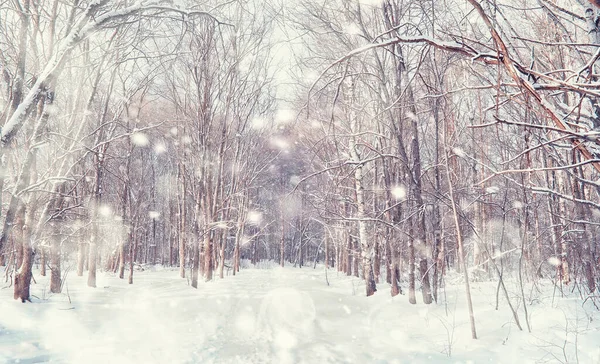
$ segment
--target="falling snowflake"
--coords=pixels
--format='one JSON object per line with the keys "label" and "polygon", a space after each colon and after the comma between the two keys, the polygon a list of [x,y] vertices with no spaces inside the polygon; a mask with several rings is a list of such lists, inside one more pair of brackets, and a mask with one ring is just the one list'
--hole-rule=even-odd
{"label": "falling snowflake", "polygon": [[290,144],[284,139],[279,137],[276,137],[271,139],[271,144],[280,149],[285,150],[288,148],[289,148]]}
{"label": "falling snowflake", "polygon": [[294,113],[291,110],[287,109],[280,109],[276,111],[275,119],[277,123],[287,123],[291,121],[294,117]]}
{"label": "falling snowflake", "polygon": [[395,186],[397,187],[392,188],[391,193],[394,198],[398,200],[402,200],[406,198],[406,190],[404,187],[400,186]]}
{"label": "falling snowflake", "polygon": [[100,205],[98,209],[98,213],[102,216],[107,217],[112,215],[112,210],[110,206],[106,205]]}
{"label": "falling snowflake", "polygon": [[159,155],[165,153],[167,149],[165,145],[161,143],[154,145],[154,150],[155,154]]}
{"label": "falling snowflake", "polygon": [[252,224],[257,225],[258,225],[261,223],[262,219],[262,213],[258,211],[249,211],[247,215],[247,221]]}
{"label": "falling snowflake", "polygon": [[149,140],[146,134],[145,134],[141,132],[133,132],[130,137],[133,144],[139,147],[144,147],[148,145],[149,144]]}
{"label": "falling snowflake", "polygon": [[453,153],[457,156],[463,158],[467,155],[466,154],[462,149],[458,148],[453,148]]}
{"label": "falling snowflake", "polygon": [[495,194],[499,192],[500,190],[500,188],[496,186],[490,186],[486,188],[485,191],[488,194]]}
{"label": "falling snowflake", "polygon": [[561,265],[561,260],[558,258],[553,256],[553,257],[548,258],[548,260],[547,260],[550,265],[557,267]]}
{"label": "falling snowflake", "polygon": [[266,122],[265,118],[261,117],[254,117],[251,122],[251,127],[254,129],[261,129],[265,127],[266,126]]}

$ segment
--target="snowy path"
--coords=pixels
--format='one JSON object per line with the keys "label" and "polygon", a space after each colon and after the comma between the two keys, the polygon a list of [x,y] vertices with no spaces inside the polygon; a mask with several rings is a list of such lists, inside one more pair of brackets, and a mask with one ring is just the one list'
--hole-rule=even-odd
{"label": "snowy path", "polygon": [[467,317],[459,288],[448,288],[446,305],[409,305],[404,295],[391,300],[388,286],[383,283],[375,297],[363,297],[364,287],[357,278],[338,275],[335,271],[329,271],[330,287],[326,284],[323,270],[284,268],[243,270],[238,276],[201,284],[197,290],[188,286],[187,280],[178,278],[176,271],[167,270],[136,272],[135,284],[131,285],[110,275],[100,275],[97,289],[85,288],[85,278],[71,276],[68,280],[71,304],[65,295],[47,295],[46,278],[40,277],[32,292],[40,299],[24,305],[12,300],[11,289],[0,290],[0,363],[137,363],[465,363],[564,362],[562,346],[567,338],[566,355],[573,358],[577,342],[579,362],[600,363],[600,317],[597,312],[583,311],[579,302],[564,299],[562,307],[530,306],[534,334],[518,333],[507,310],[495,311],[493,305],[493,284],[474,284],[475,304],[480,340],[471,341]]}

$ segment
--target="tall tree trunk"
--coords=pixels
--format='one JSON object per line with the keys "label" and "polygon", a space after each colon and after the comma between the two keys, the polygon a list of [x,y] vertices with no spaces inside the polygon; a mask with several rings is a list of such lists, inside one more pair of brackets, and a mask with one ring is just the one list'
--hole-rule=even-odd
{"label": "tall tree trunk", "polygon": [[80,240],[77,245],[78,246],[77,255],[77,275],[79,276],[83,276],[84,268],[85,258],[87,255],[87,251],[86,247],[89,246],[81,240]]}
{"label": "tall tree trunk", "polygon": [[[88,259],[88,276],[87,285],[90,287],[96,287],[96,281],[97,259],[98,261],[97,253],[98,231],[97,226],[92,226],[92,230],[88,250],[89,250]],[[93,221],[92,225],[96,225],[98,223]]]}
{"label": "tall tree trunk", "polygon": [[257,241],[256,237],[254,237],[252,238],[251,247],[251,264],[256,265],[258,261],[258,256]]}
{"label": "tall tree trunk", "polygon": [[192,261],[191,287],[197,288],[198,285],[199,267],[201,263],[200,260],[200,247],[201,241],[200,239],[197,243],[193,244],[192,255],[191,257]]}
{"label": "tall tree trunk", "polygon": [[123,241],[119,243],[118,262],[118,275],[120,279],[124,279],[125,264],[126,254],[125,241]]}
{"label": "tall tree trunk", "polygon": [[224,278],[225,255],[225,253],[227,244],[227,240],[228,230],[224,230],[220,232],[219,233],[220,238],[219,251],[219,268],[218,266],[219,274],[219,278]]}
{"label": "tall tree trunk", "polygon": [[137,251],[137,237],[135,234],[135,226],[132,225],[131,228],[129,235],[129,269],[128,284],[133,284],[134,267]]}
{"label": "tall tree trunk", "polygon": [[330,260],[329,253],[329,236],[326,231],[325,233],[324,240],[324,261],[325,269],[328,269],[329,267],[329,258]]}
{"label": "tall tree trunk", "polygon": [[443,271],[444,257],[442,244],[444,243],[442,239],[442,219],[440,209],[440,196],[442,192],[440,165],[440,150],[442,147],[440,140],[440,123],[439,110],[440,106],[437,98],[435,98],[433,104],[433,110],[435,125],[435,138],[434,161],[434,175],[436,191],[432,214],[432,221],[434,237],[433,250],[432,259],[433,257],[433,299],[438,303],[438,287],[441,280],[440,276]]}
{"label": "tall tree trunk", "polygon": [[[582,265],[583,272],[590,295],[596,291],[596,283],[593,266],[595,266],[591,252],[591,246],[593,240],[589,231],[587,224],[583,223],[577,223],[577,245]],[[581,203],[576,203],[575,209],[576,217],[576,221],[589,221],[590,219],[589,212],[587,206]],[[584,201],[586,200],[586,196],[584,192],[584,185],[573,177],[572,183],[573,189],[573,195],[576,199]],[[577,159],[579,155],[573,150],[573,163],[579,163]],[[579,174],[579,177],[584,177],[580,167],[575,172]]]}
{"label": "tall tree trunk", "polygon": [[179,274],[181,278],[185,278],[185,261],[186,257],[185,253],[186,245],[186,210],[185,195],[187,191],[183,163],[180,161],[178,168],[178,192],[177,197],[179,213],[179,228],[177,233],[179,245]]}
{"label": "tall tree trunk", "polygon": [[[12,82],[11,99],[11,112],[15,113],[23,98],[23,93],[25,82],[25,73],[27,57],[27,46],[31,15],[30,8],[30,0],[23,0],[19,14],[20,20],[18,53],[17,58],[17,66],[14,79]],[[2,229],[0,232],[0,260],[4,260],[1,257],[11,229],[13,225],[14,214],[18,206],[17,196],[14,193],[11,197],[10,203],[5,216]],[[6,170],[5,161],[5,150],[4,145],[0,149],[0,166],[2,170]],[[0,191],[3,190],[6,173],[0,175]],[[22,182],[21,177],[23,171],[20,174],[19,180],[16,185],[18,190],[22,190]],[[0,193],[0,207],[2,204],[2,193]],[[23,167],[28,169],[27,160]],[[6,144],[3,139],[2,144]],[[0,216],[2,211],[0,210]]]}
{"label": "tall tree trunk", "polygon": [[408,276],[409,284],[409,303],[416,304],[415,281],[415,254],[414,241],[412,237],[412,232],[410,238],[409,236],[408,243],[409,265],[409,272]]}
{"label": "tall tree trunk", "polygon": [[454,196],[453,187],[450,175],[450,171],[448,162],[449,156],[446,156],[446,175],[448,184],[448,188],[450,200],[454,221],[458,246],[458,252],[463,273],[464,278],[465,290],[470,321],[472,338],[477,339],[474,314],[473,311],[472,299],[470,289],[469,277],[467,267],[466,258],[464,252],[463,242],[456,202]]}
{"label": "tall tree trunk", "polygon": [[392,298],[402,292],[399,286],[400,274],[398,263],[399,257],[396,249],[395,249],[389,253],[391,254],[390,261],[391,261],[390,266],[390,273],[391,293]]}
{"label": "tall tree trunk", "polygon": [[386,281],[388,284],[392,284],[392,267],[393,263],[392,258],[392,254],[391,241],[390,243],[391,236],[390,229],[387,229],[387,236],[385,240],[385,261],[386,277]]}
{"label": "tall tree trunk", "polygon": [[238,218],[237,228],[235,241],[234,256],[234,260],[233,275],[239,272],[241,256],[240,249],[241,242],[244,237],[244,231],[245,227],[244,220],[243,216],[244,210],[242,209]]}
{"label": "tall tree trunk", "polygon": [[[122,216],[123,222],[131,220],[131,216],[127,220],[127,207],[129,203],[130,184],[129,171],[131,156],[132,152],[131,145],[129,145],[129,151],[127,160],[126,165],[125,178],[125,182],[123,186],[123,192],[121,200],[122,206]],[[125,236],[120,236],[120,239],[118,249],[118,269],[119,273],[118,275],[120,279],[124,279],[125,264],[126,255],[125,244],[129,235],[129,233]],[[128,138],[130,144],[130,139]]]}
{"label": "tall tree trunk", "polygon": [[353,261],[354,265],[353,269],[355,278],[360,276],[360,270],[359,268],[361,260],[360,258],[361,254],[361,250],[358,241],[354,241],[353,251],[352,256],[353,254]]}
{"label": "tall tree trunk", "polygon": [[[17,179],[11,193],[11,197],[6,212],[1,233],[0,234],[0,247],[4,245],[10,235],[11,229],[15,226],[14,221],[19,219],[18,212],[25,214],[22,204],[22,200],[19,196],[20,192],[26,188],[30,182],[31,178],[31,171],[34,170],[35,160],[35,154],[33,151],[29,151],[26,156],[25,160],[19,171]],[[41,128],[41,122],[37,122],[36,128]],[[24,221],[24,214],[22,217],[22,221]]]}
{"label": "tall tree trunk", "polygon": [[340,235],[344,236],[343,235],[336,231],[336,259],[337,271],[339,272],[343,272],[344,263],[342,242],[340,242],[339,237]]}
{"label": "tall tree trunk", "polygon": [[46,248],[47,247],[39,245],[38,250],[40,254],[40,275],[42,276],[46,276],[46,252]]}
{"label": "tall tree trunk", "polygon": [[380,277],[380,272],[381,270],[380,265],[381,261],[380,248],[379,240],[378,238],[379,234],[377,234],[375,238],[374,247],[374,262],[373,266],[374,272],[374,277],[375,283],[379,283]]}
{"label": "tall tree trunk", "polygon": [[208,281],[212,280],[213,276],[213,238],[211,237],[212,231],[209,229],[207,229],[204,234],[204,268],[205,280]]}
{"label": "tall tree trunk", "polygon": [[[412,143],[413,163],[412,177],[413,191],[413,196],[415,200],[416,207],[419,211],[416,217],[417,221],[417,225],[415,229],[418,244],[425,248],[428,246],[426,237],[425,206],[422,196],[421,177],[421,168],[420,147],[418,135],[419,133],[416,121],[414,120],[411,122],[413,135]],[[431,288],[429,278],[429,272],[427,256],[422,252],[419,264],[419,269],[422,285],[423,302],[426,304],[432,303]],[[414,113],[416,116],[416,109]]]}
{"label": "tall tree trunk", "polygon": [[281,233],[280,240],[280,266],[283,267],[285,266],[285,220],[283,216],[281,218],[281,224],[280,235]]}
{"label": "tall tree trunk", "polygon": [[347,277],[352,275],[352,256],[353,244],[351,235],[348,231],[347,236],[347,240],[345,250],[346,273]]}
{"label": "tall tree trunk", "polygon": [[53,235],[51,239],[50,258],[51,279],[50,280],[50,291],[53,293],[60,293],[62,289],[61,270],[61,246],[60,229],[58,224],[54,222],[53,227]]}
{"label": "tall tree trunk", "polygon": [[88,278],[87,285],[90,287],[96,287],[96,275],[98,256],[98,245],[100,241],[99,232],[99,219],[100,217],[99,210],[101,206],[103,191],[103,172],[104,154],[107,150],[103,146],[102,149],[104,149],[96,154],[96,172],[95,185],[92,199],[92,203],[90,215],[91,219],[91,232],[88,250]]}
{"label": "tall tree trunk", "polygon": [[64,220],[64,217],[61,210],[63,207],[64,199],[63,197],[66,192],[65,184],[62,184],[57,188],[58,196],[54,204],[55,209],[55,213],[51,221],[51,228],[52,234],[50,240],[50,267],[51,271],[50,290],[53,293],[60,293],[62,289],[61,270],[61,226]]}
{"label": "tall tree trunk", "polygon": [[305,228],[301,223],[300,231],[300,235],[298,247],[298,259],[300,269],[304,266],[304,262],[306,245],[304,233]]}
{"label": "tall tree trunk", "polygon": [[27,301],[31,301],[30,296],[30,287],[32,276],[33,254],[31,227],[33,222],[34,210],[33,206],[31,204],[26,207],[25,220],[23,226],[21,243],[23,247],[23,260],[15,277],[14,288],[14,299],[19,299],[23,302]]}
{"label": "tall tree trunk", "polygon": [[173,222],[174,212],[173,203],[169,201],[169,214],[168,235],[169,245],[168,250],[169,248],[168,255],[168,264],[171,268],[174,264],[174,245],[175,233],[173,230],[174,220]]}
{"label": "tall tree trunk", "polygon": [[[354,182],[356,202],[356,215],[358,222],[359,240],[362,251],[362,263],[366,285],[366,295],[371,297],[377,290],[374,278],[372,258],[373,252],[373,248],[367,233],[366,208],[363,175],[364,162],[362,162],[359,152],[356,137],[352,136],[350,139],[349,149],[352,160],[356,163],[354,171]],[[357,116],[352,114],[351,119],[351,131],[354,133],[359,132]]]}

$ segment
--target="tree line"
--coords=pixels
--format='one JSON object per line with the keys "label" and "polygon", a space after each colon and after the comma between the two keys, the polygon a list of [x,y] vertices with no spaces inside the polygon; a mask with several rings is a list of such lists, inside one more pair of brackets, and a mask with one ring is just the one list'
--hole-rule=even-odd
{"label": "tree line", "polygon": [[136,263],[157,263],[178,267],[196,288],[199,280],[239,273],[240,262],[269,259],[282,264],[324,266],[365,278],[365,295],[373,295],[382,280],[389,282],[393,296],[407,286],[409,302],[416,303],[418,289],[423,303],[438,301],[449,268],[463,273],[468,297],[470,280],[498,279],[498,294],[508,302],[520,327],[519,316],[504,281],[515,277],[524,300],[526,284],[551,277],[559,287],[572,287],[597,303],[600,259],[597,240],[599,190],[597,61],[599,52],[598,8],[589,2],[516,1],[346,1],[277,3],[245,1],[192,3],[81,1],[72,2],[18,0],[0,3],[0,38],[2,191],[1,261],[15,289],[15,299],[28,300],[32,264],[51,271],[52,292],[60,292],[65,272],[87,273],[89,286],[95,286],[97,269],[112,271],[132,283]]}

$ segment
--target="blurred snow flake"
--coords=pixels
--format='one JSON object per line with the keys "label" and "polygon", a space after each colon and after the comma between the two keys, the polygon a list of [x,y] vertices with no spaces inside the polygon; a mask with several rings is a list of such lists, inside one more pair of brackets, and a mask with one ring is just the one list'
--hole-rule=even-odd
{"label": "blurred snow flake", "polygon": [[262,219],[262,214],[260,211],[256,211],[252,210],[254,211],[249,211],[247,215],[247,221],[251,224],[258,225],[261,223]]}
{"label": "blurred snow flake", "polygon": [[278,109],[275,116],[275,121],[278,123],[287,123],[291,121],[294,117],[294,114],[292,110],[286,109]]}
{"label": "blurred snow flake", "polygon": [[271,144],[280,149],[285,150],[290,146],[288,142],[284,139],[279,137],[275,137],[271,139]]}
{"label": "blurred snow flake", "polygon": [[550,265],[557,267],[561,265],[561,261],[558,257],[552,256],[553,257],[549,257],[548,260],[547,260]]}
{"label": "blurred snow flake", "polygon": [[279,347],[283,349],[291,349],[295,347],[297,345],[298,341],[295,335],[292,333],[286,330],[278,330],[275,335],[274,339],[274,343]]}
{"label": "blurred snow flake", "polygon": [[406,198],[406,189],[402,186],[397,186],[393,188],[392,187],[391,193],[393,197],[397,200],[402,200]]}
{"label": "blurred snow flake", "polygon": [[112,215],[112,210],[110,206],[103,204],[104,205],[100,205],[98,209],[98,213],[102,216],[107,217]]}
{"label": "blurred snow flake", "polygon": [[148,145],[149,144],[149,140],[146,134],[145,134],[141,132],[133,132],[130,137],[133,144],[139,147],[144,147]]}
{"label": "blurred snow flake", "polygon": [[185,134],[182,138],[181,136],[181,143],[185,145],[186,144],[191,144],[192,142],[192,138],[186,135]]}
{"label": "blurred snow flake", "polygon": [[181,138],[181,142],[184,144],[191,144],[192,142],[192,138],[188,136],[184,136]]}
{"label": "blurred snow flake", "polygon": [[298,185],[300,183],[301,179],[298,175],[294,175],[290,177],[290,184],[294,186]]}
{"label": "blurred snow flake", "polygon": [[463,158],[466,156],[466,153],[461,149],[457,147],[452,149],[453,153],[457,156]]}
{"label": "blurred snow flake", "polygon": [[488,194],[495,194],[499,192],[500,190],[500,188],[496,186],[490,186],[486,188],[485,191]]}
{"label": "blurred snow flake", "polygon": [[159,155],[165,152],[166,152],[167,148],[166,147],[163,143],[159,143],[154,146],[154,150],[155,154]]}
{"label": "blurred snow flake", "polygon": [[251,122],[251,127],[254,129],[261,129],[265,127],[266,125],[266,119],[263,117],[256,116],[258,117],[254,117]]}
{"label": "blurred snow flake", "polygon": [[521,201],[517,200],[516,200],[514,201],[513,201],[512,205],[514,209],[522,209],[523,207],[523,203]]}

